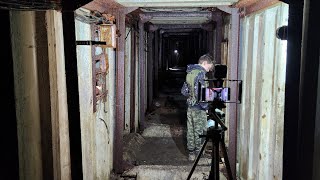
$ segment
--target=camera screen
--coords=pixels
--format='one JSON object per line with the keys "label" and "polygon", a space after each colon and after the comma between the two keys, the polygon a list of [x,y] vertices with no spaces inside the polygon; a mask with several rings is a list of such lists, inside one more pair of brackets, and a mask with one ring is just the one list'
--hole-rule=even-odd
{"label": "camera screen", "polygon": [[230,97],[229,88],[206,88],[205,97],[205,101],[221,101],[226,102],[230,100]]}

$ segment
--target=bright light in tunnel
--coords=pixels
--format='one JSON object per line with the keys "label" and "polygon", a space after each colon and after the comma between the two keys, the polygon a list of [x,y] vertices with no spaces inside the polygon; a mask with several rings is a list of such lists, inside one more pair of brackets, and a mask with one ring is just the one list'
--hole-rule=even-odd
{"label": "bright light in tunnel", "polygon": [[176,54],[178,54],[178,50],[175,49],[174,52]]}

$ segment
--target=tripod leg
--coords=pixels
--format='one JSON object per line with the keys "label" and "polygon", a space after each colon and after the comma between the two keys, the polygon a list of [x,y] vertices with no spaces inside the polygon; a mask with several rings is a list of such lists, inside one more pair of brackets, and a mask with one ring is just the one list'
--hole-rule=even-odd
{"label": "tripod leg", "polygon": [[192,176],[193,172],[194,171],[197,164],[201,156],[201,155],[203,152],[209,139],[207,137],[201,149],[199,154],[198,154],[196,159],[190,172],[188,176],[187,180],[190,180],[191,176]]}
{"label": "tripod leg", "polygon": [[211,170],[209,176],[209,180],[217,180],[221,179],[219,177],[220,174],[219,169],[219,159],[220,161],[219,154],[219,139],[222,137],[219,137],[219,134],[215,134],[215,138],[212,139],[213,146],[212,157]]}
{"label": "tripod leg", "polygon": [[223,154],[226,167],[227,171],[228,177],[229,180],[233,180],[231,169],[227,153],[225,143],[221,141],[221,147]]}

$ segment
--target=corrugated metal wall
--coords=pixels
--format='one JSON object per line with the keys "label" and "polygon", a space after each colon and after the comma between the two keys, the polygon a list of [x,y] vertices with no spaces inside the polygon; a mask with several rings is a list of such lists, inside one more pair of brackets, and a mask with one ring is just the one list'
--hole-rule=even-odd
{"label": "corrugated metal wall", "polygon": [[288,5],[281,3],[276,4],[276,5],[262,11],[252,14],[241,19],[240,56],[240,77],[243,81],[243,101],[240,107],[239,134],[239,138],[238,142],[239,146],[238,153],[239,171],[241,179],[250,180],[267,179],[282,179],[283,128],[284,114],[285,70],[286,72],[286,42],[276,38],[276,28],[287,25],[288,17]]}

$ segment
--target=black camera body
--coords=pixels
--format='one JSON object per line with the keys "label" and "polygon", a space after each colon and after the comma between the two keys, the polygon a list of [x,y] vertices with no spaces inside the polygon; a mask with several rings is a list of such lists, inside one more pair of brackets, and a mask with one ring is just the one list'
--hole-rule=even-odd
{"label": "black camera body", "polygon": [[[209,82],[209,84],[213,84],[213,87],[206,87],[201,84],[202,83],[199,84],[198,93],[198,101],[201,102],[213,102],[213,104],[218,104],[218,106],[223,107],[222,104],[227,103],[241,103],[242,82],[241,80],[225,80],[225,79],[227,75],[227,67],[226,65],[216,64],[215,67],[214,77],[215,78],[204,80]],[[240,82],[238,86],[238,102],[231,102],[230,100],[231,88],[229,87],[225,87],[224,85],[225,81],[235,81]]]}

